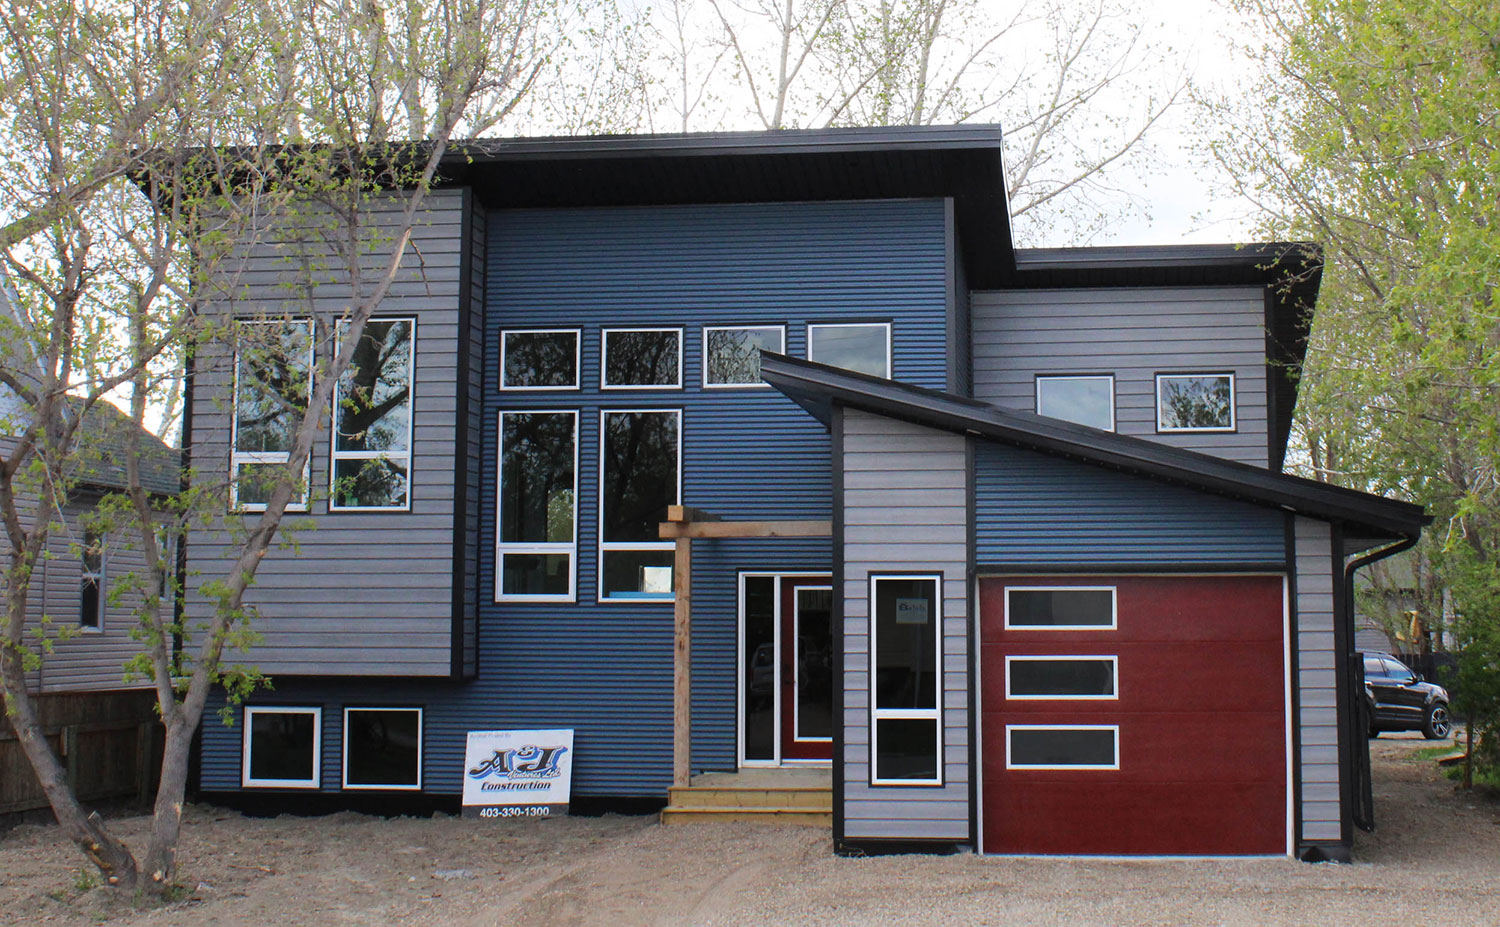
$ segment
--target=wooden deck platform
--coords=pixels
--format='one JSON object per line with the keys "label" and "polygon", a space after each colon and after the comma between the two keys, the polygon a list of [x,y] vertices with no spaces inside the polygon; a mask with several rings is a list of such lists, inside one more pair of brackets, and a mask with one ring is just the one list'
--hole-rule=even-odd
{"label": "wooden deck platform", "polygon": [[827,766],[777,769],[745,769],[732,773],[706,773],[693,777],[689,786],[670,788],[668,807],[661,812],[662,824],[702,820],[761,823],[822,827],[832,827],[832,772]]}

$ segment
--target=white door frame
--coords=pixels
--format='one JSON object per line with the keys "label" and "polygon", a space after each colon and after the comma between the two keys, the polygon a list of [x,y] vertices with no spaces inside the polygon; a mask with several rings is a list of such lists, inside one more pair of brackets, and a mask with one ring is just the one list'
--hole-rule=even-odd
{"label": "white door frame", "polygon": [[[736,659],[735,668],[736,690],[735,720],[736,726],[736,761],[739,768],[776,768],[786,766],[830,766],[831,760],[804,760],[783,758],[781,746],[782,714],[781,686],[782,608],[782,581],[787,578],[826,579],[830,582],[827,587],[832,592],[832,573],[827,571],[743,570],[737,573],[736,634]],[[771,759],[747,759],[745,753],[745,708],[746,704],[745,679],[745,582],[746,578],[771,578],[773,582],[773,648],[775,653],[773,683],[773,754]]]}

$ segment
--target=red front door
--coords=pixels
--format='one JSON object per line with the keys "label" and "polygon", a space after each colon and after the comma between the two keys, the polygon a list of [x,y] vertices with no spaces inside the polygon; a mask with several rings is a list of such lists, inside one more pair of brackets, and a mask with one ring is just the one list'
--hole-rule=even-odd
{"label": "red front door", "polygon": [[831,760],[833,714],[833,690],[832,588],[827,578],[786,577],[781,582],[781,755],[784,760]]}

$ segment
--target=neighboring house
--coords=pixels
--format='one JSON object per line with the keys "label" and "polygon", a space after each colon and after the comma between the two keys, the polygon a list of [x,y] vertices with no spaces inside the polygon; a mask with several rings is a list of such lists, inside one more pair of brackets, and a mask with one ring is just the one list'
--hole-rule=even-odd
{"label": "neighboring house", "polygon": [[[1364,732],[1353,717],[1351,574],[1359,555],[1411,543],[1427,520],[1419,508],[1281,474],[1319,268],[1307,248],[1277,245],[1015,250],[1011,246],[998,128],[944,127],[487,142],[455,157],[428,206],[403,278],[382,306],[310,467],[312,530],[266,559],[250,595],[261,640],[246,660],[276,680],[226,725],[204,725],[200,782],[205,793],[458,794],[467,730],[575,728],[575,795],[664,800],[678,773],[830,765],[835,846],[841,851],[968,846],[988,853],[1269,854],[1348,858],[1356,816],[1368,819]],[[291,245],[245,248],[244,286],[214,311],[279,325],[242,327],[247,344],[197,352],[185,442],[200,473],[237,475],[237,506],[255,510],[257,466],[286,459],[285,408],[305,403],[311,311],[338,311],[343,290],[329,281],[298,291]],[[674,642],[691,620],[690,737],[674,744]],[[188,544],[189,569],[212,576],[228,551],[221,532],[201,531]],[[280,361],[266,360],[266,336],[285,339]],[[189,618],[209,607],[189,592]]]}

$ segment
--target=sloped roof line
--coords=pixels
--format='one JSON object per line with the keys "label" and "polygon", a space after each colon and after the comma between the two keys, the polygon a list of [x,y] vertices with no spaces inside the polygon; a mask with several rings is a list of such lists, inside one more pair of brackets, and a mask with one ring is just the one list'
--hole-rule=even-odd
{"label": "sloped roof line", "polygon": [[1054,455],[1070,457],[1172,483],[1329,520],[1352,523],[1380,535],[1414,539],[1431,520],[1421,506],[1277,472],[1131,436],[1121,435],[1017,410],[1007,409],[940,391],[856,373],[778,354],[762,353],[762,377],[827,425],[835,405],[852,407],[958,433],[966,433]]}

